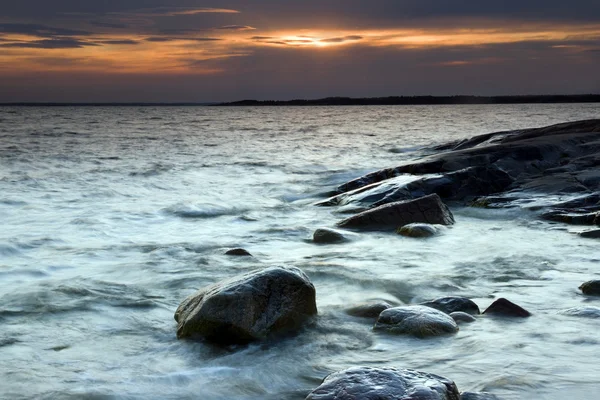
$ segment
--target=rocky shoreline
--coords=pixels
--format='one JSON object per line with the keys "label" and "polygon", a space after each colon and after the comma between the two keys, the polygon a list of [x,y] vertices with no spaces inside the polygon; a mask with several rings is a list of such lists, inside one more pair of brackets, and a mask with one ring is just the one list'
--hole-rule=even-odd
{"label": "rocky shoreline", "polygon": [[[374,172],[341,185],[329,199],[319,202],[318,206],[337,206],[339,212],[355,214],[337,223],[337,229],[321,228],[314,233],[314,244],[339,244],[352,239],[356,231],[384,230],[411,237],[425,238],[456,222],[447,204],[491,208],[523,207],[536,213],[539,218],[549,221],[597,227],[581,234],[585,237],[598,237],[600,218],[600,120],[587,120],[531,129],[493,133],[436,147],[433,154],[420,161]],[[315,288],[306,275],[297,268],[271,267],[229,279],[203,289],[182,302],[175,315],[178,325],[177,338],[197,337],[218,344],[246,343],[282,334],[302,334],[302,327],[317,315]],[[526,318],[532,316],[530,312],[504,298],[497,299],[481,313],[477,304],[465,297],[450,296],[418,304],[392,304],[380,301],[355,305],[345,311],[350,315],[368,320],[377,333],[426,339],[459,333],[459,325],[476,322],[478,318]],[[325,400],[374,399],[450,400],[497,399],[493,394],[460,392],[453,381],[431,374],[414,370],[357,366],[330,375],[306,399]],[[569,315],[595,318],[600,317],[600,307],[583,307],[562,311]],[[592,280],[581,285],[580,289],[585,296],[600,296],[600,281]],[[250,255],[241,248],[229,255]]]}

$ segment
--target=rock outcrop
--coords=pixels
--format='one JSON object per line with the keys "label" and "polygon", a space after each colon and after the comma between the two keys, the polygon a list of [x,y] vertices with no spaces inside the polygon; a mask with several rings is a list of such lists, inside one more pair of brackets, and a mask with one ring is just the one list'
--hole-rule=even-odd
{"label": "rock outcrop", "polygon": [[315,288],[305,274],[297,268],[273,267],[255,271],[217,283],[201,290],[184,300],[175,312],[175,319],[178,323],[177,330],[177,338],[198,336],[221,344],[244,343],[265,338],[271,334],[296,330],[310,317],[317,313],[315,298]]}
{"label": "rock outcrop", "polygon": [[600,146],[600,119],[565,123],[539,128],[492,133],[436,147],[437,154],[431,155],[418,161],[374,172],[339,186],[334,197],[320,203],[320,205],[355,205],[359,208],[377,207],[382,205],[435,193],[445,200],[486,207],[506,207],[523,206],[523,200],[540,193],[553,194],[546,201],[531,208],[546,211],[544,218],[554,221],[594,225],[600,224]]}
{"label": "rock outcrop", "polygon": [[455,383],[449,379],[428,373],[405,369],[360,367],[354,367],[328,375],[321,385],[307,396],[306,400],[405,400],[459,400],[460,396]]}
{"label": "rock outcrop", "polygon": [[434,194],[413,200],[390,203],[358,214],[348,218],[338,223],[338,226],[351,229],[376,230],[396,229],[412,223],[422,223],[446,225],[450,225],[454,223],[454,218],[447,206],[443,203],[438,195]]}
{"label": "rock outcrop", "polygon": [[456,333],[459,329],[454,319],[447,314],[429,307],[417,305],[396,307],[385,310],[380,314],[373,329],[376,331],[382,331],[394,334],[410,335],[421,338]]}

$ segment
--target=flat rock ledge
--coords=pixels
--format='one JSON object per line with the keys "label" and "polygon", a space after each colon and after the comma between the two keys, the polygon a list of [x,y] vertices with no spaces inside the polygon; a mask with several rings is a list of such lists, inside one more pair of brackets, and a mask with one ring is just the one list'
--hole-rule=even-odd
{"label": "flat rock ledge", "polygon": [[396,202],[380,206],[353,216],[339,222],[338,226],[343,228],[369,230],[384,230],[388,229],[395,230],[409,224],[416,223],[421,223],[445,225],[450,225],[454,224],[454,218],[451,212],[436,193],[413,200]]}
{"label": "flat rock ledge", "polygon": [[202,289],[182,302],[175,313],[177,324],[177,338],[184,338],[197,336],[219,344],[240,344],[262,339],[272,334],[290,332],[298,329],[309,318],[317,313],[315,288],[306,275],[299,268],[279,267],[271,267],[228,279]]}
{"label": "flat rock ledge", "polygon": [[460,396],[456,384],[452,381],[443,377],[432,374],[406,369],[361,367],[354,367],[328,375],[321,385],[307,396],[306,400],[437,400],[459,400]]}
{"label": "flat rock ledge", "polygon": [[429,307],[417,305],[403,306],[386,309],[379,316],[373,328],[376,331],[381,331],[393,334],[406,335],[422,338],[456,333],[459,329],[454,319],[445,313]]}

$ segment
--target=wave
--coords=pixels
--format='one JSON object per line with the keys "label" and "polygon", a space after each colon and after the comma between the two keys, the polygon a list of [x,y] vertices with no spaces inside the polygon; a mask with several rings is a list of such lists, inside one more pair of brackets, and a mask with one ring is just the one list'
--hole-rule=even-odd
{"label": "wave", "polygon": [[231,216],[240,214],[248,211],[247,209],[229,208],[217,205],[205,204],[198,205],[178,204],[163,209],[162,211],[167,214],[186,219],[209,219],[224,216]]}

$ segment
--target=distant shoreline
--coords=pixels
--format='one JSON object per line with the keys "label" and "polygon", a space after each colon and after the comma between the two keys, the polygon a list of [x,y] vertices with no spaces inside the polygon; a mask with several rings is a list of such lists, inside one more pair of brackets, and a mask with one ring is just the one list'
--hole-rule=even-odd
{"label": "distant shoreline", "polygon": [[246,100],[231,102],[204,102],[200,103],[188,102],[162,103],[130,102],[115,102],[111,103],[95,102],[76,103],[62,102],[22,102],[0,103],[0,107],[14,106],[25,107],[164,107],[191,107],[196,106],[209,107],[213,106],[222,107],[261,106],[380,106],[403,105],[484,105],[507,104],[549,104],[572,103],[600,103],[600,94],[584,94],[582,95],[527,95],[505,96],[398,96],[367,98],[333,97],[306,100],[302,99],[292,100]]}

